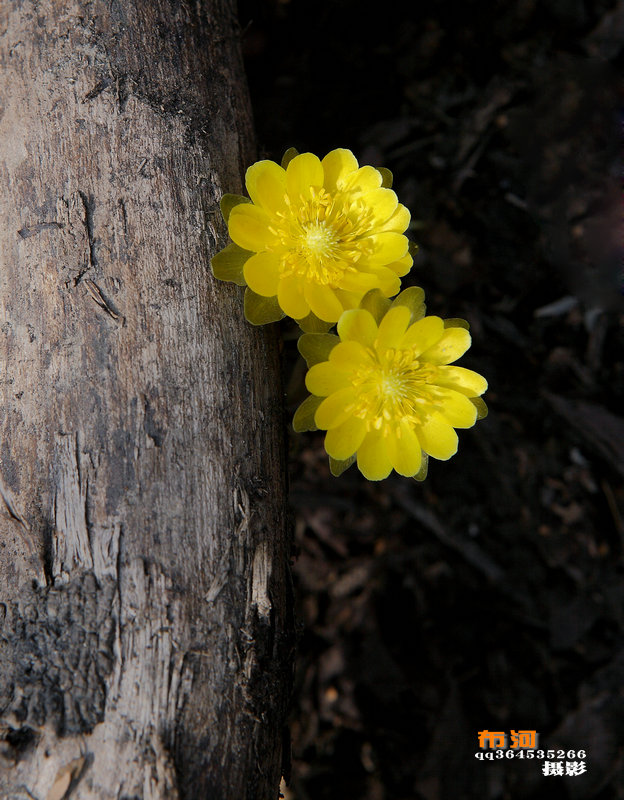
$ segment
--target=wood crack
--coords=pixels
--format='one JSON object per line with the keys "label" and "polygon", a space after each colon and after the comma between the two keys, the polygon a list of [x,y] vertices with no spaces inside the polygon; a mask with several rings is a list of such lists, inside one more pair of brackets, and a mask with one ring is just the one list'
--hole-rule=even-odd
{"label": "wood crack", "polygon": [[120,321],[123,325],[125,322],[125,318],[114,308],[109,300],[105,297],[97,284],[92,279],[85,279],[84,283],[90,295],[97,305],[101,308],[115,321]]}
{"label": "wood crack", "polygon": [[89,91],[85,94],[81,101],[83,104],[89,101],[94,99],[106,90],[112,83],[111,79],[105,79],[107,78],[101,80]]}
{"label": "wood crack", "polygon": [[79,189],[77,193],[80,198],[83,212],[82,217],[82,222],[84,226],[87,238],[88,247],[87,252],[87,263],[74,280],[74,286],[77,286],[86,272],[90,269],[97,269],[97,259],[95,249],[94,225],[93,221],[94,201]]}
{"label": "wood crack", "polygon": [[49,222],[44,222],[29,226],[25,226],[17,231],[18,235],[23,239],[25,239],[38,234],[45,230],[55,230],[62,229],[64,225],[56,221]]}
{"label": "wood crack", "polygon": [[10,517],[20,524],[26,531],[30,531],[28,524],[21,514],[17,511],[14,501],[10,492],[0,476],[0,496]]}

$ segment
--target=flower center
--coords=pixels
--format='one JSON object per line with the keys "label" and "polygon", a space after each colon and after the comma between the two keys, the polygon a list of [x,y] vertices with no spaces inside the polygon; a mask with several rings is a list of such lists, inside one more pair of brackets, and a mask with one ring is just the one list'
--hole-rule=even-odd
{"label": "flower center", "polygon": [[321,222],[312,222],[303,230],[302,243],[302,251],[308,250],[308,258],[325,259],[332,257],[332,253],[338,241],[335,231],[323,221]]}
{"label": "flower center", "polygon": [[388,374],[381,374],[379,382],[379,392],[381,396],[388,399],[395,398],[403,393],[403,385],[400,374],[393,372]]}
{"label": "flower center", "polygon": [[343,191],[330,194],[324,189],[312,187],[308,198],[299,197],[296,201],[286,196],[287,210],[277,214],[276,224],[270,229],[277,237],[276,250],[280,256],[282,276],[295,275],[304,279],[335,288],[348,271],[357,272],[358,261],[369,253],[371,246],[367,240],[362,238],[369,231],[372,211]]}
{"label": "flower center", "polygon": [[380,351],[369,349],[367,362],[357,366],[352,375],[352,383],[358,394],[358,398],[353,409],[354,415],[364,420],[368,430],[383,430],[385,435],[402,421],[419,423],[438,406],[435,378],[437,370],[435,366],[421,362],[414,356],[413,351],[389,349]]}

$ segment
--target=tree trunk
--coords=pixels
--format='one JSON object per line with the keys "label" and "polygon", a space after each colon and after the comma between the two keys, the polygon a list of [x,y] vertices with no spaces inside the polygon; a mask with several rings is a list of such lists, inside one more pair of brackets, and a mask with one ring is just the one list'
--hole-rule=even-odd
{"label": "tree trunk", "polygon": [[281,398],[275,333],[245,323],[240,289],[212,280],[208,261],[228,236],[217,207],[222,191],[240,191],[240,172],[252,155],[252,135],[233,0],[1,0],[0,9],[0,345],[1,366],[0,511],[0,798],[140,800],[276,798],[281,771],[281,740],[290,666],[290,621]]}

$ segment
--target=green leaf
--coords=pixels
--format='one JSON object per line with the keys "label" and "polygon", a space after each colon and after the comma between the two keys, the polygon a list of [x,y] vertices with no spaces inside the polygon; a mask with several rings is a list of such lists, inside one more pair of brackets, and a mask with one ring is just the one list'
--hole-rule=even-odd
{"label": "green leaf", "polygon": [[470,330],[469,322],[460,318],[450,318],[444,320],[444,328],[462,328],[466,330]]}
{"label": "green leaf", "polygon": [[379,289],[372,289],[364,295],[360,303],[360,308],[364,309],[370,312],[378,325],[385,314],[391,305],[391,301],[383,296]]}
{"label": "green leaf", "polygon": [[252,202],[250,199],[244,196],[232,194],[224,194],[220,201],[220,207],[222,215],[226,223],[228,222],[230,214],[233,208],[238,205],[244,203],[248,204]]}
{"label": "green leaf", "polygon": [[293,147],[287,149],[282,158],[281,165],[283,169],[286,169],[289,163],[299,154],[297,150]]}
{"label": "green leaf", "polygon": [[392,188],[393,182],[393,173],[388,169],[383,167],[379,167],[378,170],[382,176],[382,188]]}
{"label": "green leaf", "polygon": [[246,262],[253,253],[249,251],[242,249],[237,244],[231,243],[213,257],[211,261],[211,265],[212,271],[215,277],[220,280],[233,282],[241,286],[246,285],[243,273],[243,267]]}
{"label": "green leaf", "polygon": [[429,456],[424,451],[422,454],[422,461],[421,466],[419,472],[414,475],[414,480],[421,482],[425,480],[427,476],[428,472],[428,464]]}
{"label": "green leaf", "polygon": [[488,415],[488,408],[486,404],[481,397],[472,397],[474,398],[469,398],[477,410],[477,420],[485,419]]}
{"label": "green leaf", "polygon": [[309,369],[316,364],[328,360],[330,352],[340,341],[339,335],[331,334],[327,334],[306,333],[299,337],[297,345],[299,351],[305,360]]}
{"label": "green leaf", "polygon": [[306,333],[325,333],[332,327],[332,323],[328,323],[321,320],[311,311],[308,316],[302,319],[296,321],[300,328]]}
{"label": "green leaf", "polygon": [[342,461],[334,459],[331,456],[329,457],[330,471],[333,476],[338,477],[356,461],[356,454],[347,459]]}
{"label": "green leaf", "polygon": [[263,297],[254,293],[251,289],[247,288],[245,292],[244,301],[244,310],[245,316],[250,323],[254,325],[261,325],[275,322],[283,318],[285,315],[278,304],[277,297]]}
{"label": "green leaf", "polygon": [[424,301],[425,295],[423,289],[419,287],[409,287],[401,292],[394,300],[391,307],[402,305],[406,307],[410,310],[411,316],[410,324],[423,318],[426,312],[426,307]]}
{"label": "green leaf", "polygon": [[314,419],[316,411],[324,398],[311,395],[309,395],[298,408],[294,415],[292,424],[295,431],[300,432],[318,430]]}

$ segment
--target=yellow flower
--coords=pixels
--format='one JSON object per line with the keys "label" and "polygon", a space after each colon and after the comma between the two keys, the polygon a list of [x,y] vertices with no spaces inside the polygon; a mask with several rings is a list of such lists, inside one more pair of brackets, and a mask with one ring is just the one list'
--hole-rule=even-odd
{"label": "yellow flower", "polygon": [[485,379],[474,371],[451,365],[470,347],[471,338],[464,320],[444,320],[435,316],[425,316],[424,294],[420,288],[410,288],[401,293],[392,303],[375,290],[367,294],[358,309],[344,311],[338,322],[337,334],[303,334],[298,347],[308,363],[306,386],[312,394],[298,409],[293,422],[295,430],[326,429],[325,446],[334,474],[339,474],[357,458],[358,467],[366,478],[376,481],[387,477],[393,469],[401,475],[424,478],[428,455],[445,461],[457,452],[458,439],[454,428],[469,428],[487,412],[480,395],[488,388]]}
{"label": "yellow flower", "polygon": [[288,151],[281,165],[269,160],[258,161],[246,171],[246,186],[252,202],[243,197],[225,195],[222,207],[233,243],[213,258],[212,267],[216,277],[248,286],[245,308],[249,321],[258,324],[285,316],[308,321],[307,329],[323,329],[314,322],[335,323],[345,309],[355,309],[366,292],[377,287],[386,298],[395,295],[400,290],[400,277],[408,272],[413,262],[404,233],[410,221],[410,215],[390,187],[391,173],[368,166],[360,167],[351,150],[335,149],[321,160],[311,153],[296,154],[294,150]]}

